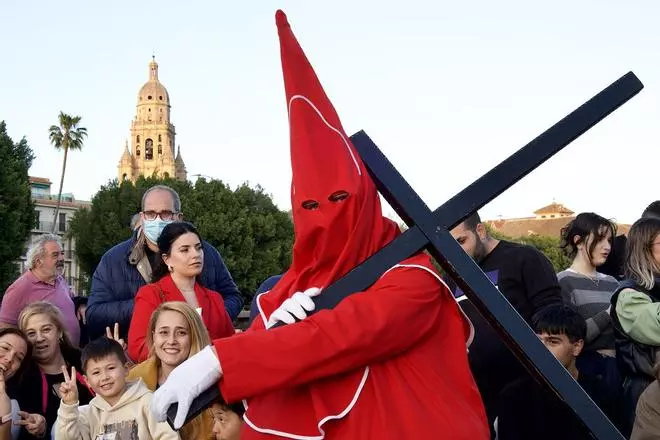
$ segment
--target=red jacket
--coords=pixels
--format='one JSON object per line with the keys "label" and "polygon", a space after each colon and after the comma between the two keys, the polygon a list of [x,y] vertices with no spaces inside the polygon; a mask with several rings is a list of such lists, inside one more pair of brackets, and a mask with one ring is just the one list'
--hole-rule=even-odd
{"label": "red jacket", "polygon": [[[151,315],[162,303],[170,301],[185,301],[184,297],[174,283],[169,274],[158,281],[144,286],[139,289],[135,298],[135,303],[128,335],[128,353],[134,362],[138,363],[147,359],[150,347],[146,347],[146,336]],[[212,339],[228,337],[234,334],[233,324],[225,308],[223,298],[219,293],[205,288],[196,282],[194,287],[197,301],[202,310],[202,319]]]}
{"label": "red jacket", "polygon": [[484,440],[489,438],[489,430],[480,396],[468,367],[466,342],[470,339],[470,328],[449,290],[429,268],[428,256],[416,256],[394,267],[368,290],[345,299],[335,309],[321,311],[300,322],[264,332],[264,320],[273,310],[263,310],[258,297],[260,314],[247,332],[214,342],[223,373],[219,386],[223,397],[230,403],[246,398],[247,410],[241,440],[271,440],[283,438],[342,440],[374,439]]}

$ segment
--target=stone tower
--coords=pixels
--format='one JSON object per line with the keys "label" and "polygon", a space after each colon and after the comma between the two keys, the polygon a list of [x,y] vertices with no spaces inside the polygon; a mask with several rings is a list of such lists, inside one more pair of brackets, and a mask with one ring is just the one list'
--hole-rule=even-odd
{"label": "stone tower", "polygon": [[130,149],[127,141],[118,166],[118,177],[120,181],[125,180],[136,181],[139,176],[147,176],[169,177],[184,180],[188,177],[179,149],[175,156],[175,127],[170,121],[170,101],[168,92],[158,78],[158,65],[154,58],[149,64],[149,79],[141,88],[138,95],[135,117],[131,125],[131,132]]}

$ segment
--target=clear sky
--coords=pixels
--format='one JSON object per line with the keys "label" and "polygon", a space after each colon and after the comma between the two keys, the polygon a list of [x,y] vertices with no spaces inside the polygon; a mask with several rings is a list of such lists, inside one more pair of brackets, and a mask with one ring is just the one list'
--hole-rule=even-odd
{"label": "clear sky", "polygon": [[445,1],[269,1],[111,1],[66,0],[61,2],[5,2],[2,7],[0,87],[0,114],[15,141],[25,135],[37,156],[30,174],[51,179],[57,192],[62,156],[49,145],[47,131],[60,110],[81,116],[90,134],[83,151],[70,153],[64,190],[86,200],[115,175],[134,114],[138,90],[148,77],[148,62],[155,51],[160,79],[170,92],[173,121],[189,175],[202,174],[218,178],[234,186],[246,181],[263,186],[283,209],[289,209],[290,172],[287,119],[274,12],[282,7],[349,133],[364,129],[433,209],[626,72],[633,70],[646,86],[638,96],[482,210],[484,218],[526,216],[555,199],[576,211],[594,211],[622,222],[633,222],[650,201],[660,198],[657,183],[660,106],[660,37],[658,0],[555,0],[551,2],[503,0]]}

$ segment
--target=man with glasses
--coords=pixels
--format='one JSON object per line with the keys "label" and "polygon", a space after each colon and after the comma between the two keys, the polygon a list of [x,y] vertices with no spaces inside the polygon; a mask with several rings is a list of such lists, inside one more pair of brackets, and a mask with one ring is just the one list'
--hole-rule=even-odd
{"label": "man with glasses", "polygon": [[[143,196],[139,223],[141,227],[134,231],[133,236],[128,240],[118,244],[104,254],[93,276],[91,292],[87,310],[87,320],[91,339],[104,335],[106,327],[112,328],[115,323],[119,324],[121,337],[126,339],[132,315],[135,295],[140,287],[151,282],[153,271],[160,262],[161,257],[156,243],[162,231],[167,224],[182,219],[181,205],[179,195],[171,188],[161,184],[148,189]],[[218,251],[203,240],[204,256],[204,267],[200,281],[207,288],[222,294],[226,308],[232,320],[237,317],[243,306],[243,301],[233,280]]]}

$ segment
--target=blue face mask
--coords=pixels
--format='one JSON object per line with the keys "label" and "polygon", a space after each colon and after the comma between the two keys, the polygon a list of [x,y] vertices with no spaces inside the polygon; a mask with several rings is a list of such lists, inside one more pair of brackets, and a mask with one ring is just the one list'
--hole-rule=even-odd
{"label": "blue face mask", "polygon": [[171,220],[167,221],[161,219],[158,217],[153,220],[144,220],[143,225],[143,230],[145,235],[148,240],[155,244],[156,244],[158,239],[166,225],[173,222]]}

